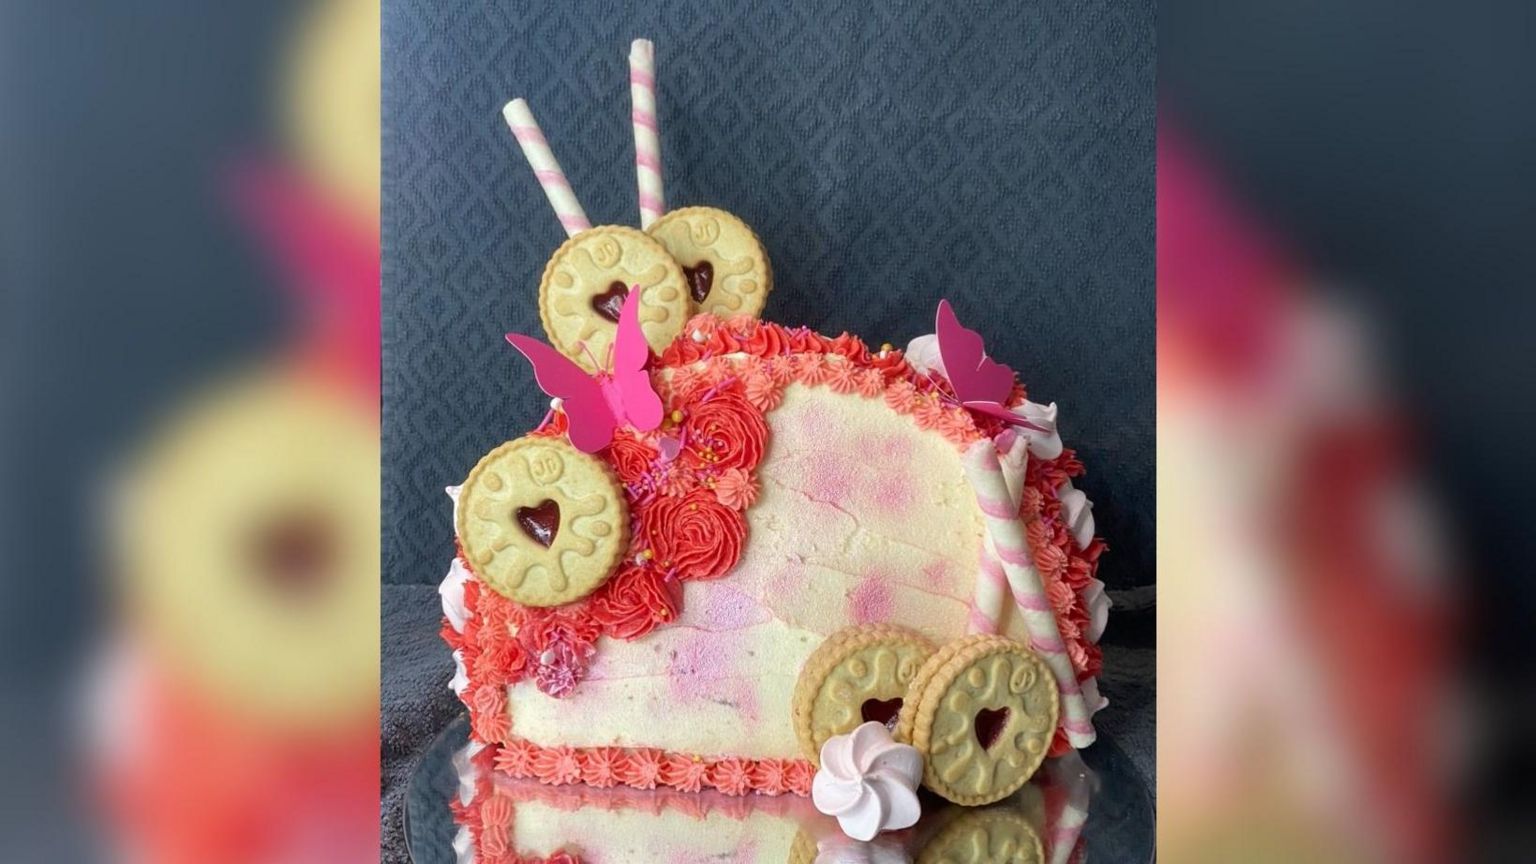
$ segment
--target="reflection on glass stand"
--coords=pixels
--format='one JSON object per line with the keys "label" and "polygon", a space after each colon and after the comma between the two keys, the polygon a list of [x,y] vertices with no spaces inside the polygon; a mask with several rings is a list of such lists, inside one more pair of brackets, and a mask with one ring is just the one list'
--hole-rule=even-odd
{"label": "reflection on glass stand", "polygon": [[1084,753],[1052,760],[1014,797],[984,808],[964,808],[924,795],[924,815],[915,827],[861,843],[844,836],[833,819],[817,812],[808,800],[794,796],[726,796],[719,793],[545,785],[495,772],[488,752],[467,741],[465,720],[457,721],[437,740],[415,772],[406,814],[408,839],[415,864],[578,864],[582,862],[702,862],[822,864],[904,864],[949,861],[996,861],[1061,864],[1152,860],[1152,811],[1144,785],[1112,742],[1104,741]]}

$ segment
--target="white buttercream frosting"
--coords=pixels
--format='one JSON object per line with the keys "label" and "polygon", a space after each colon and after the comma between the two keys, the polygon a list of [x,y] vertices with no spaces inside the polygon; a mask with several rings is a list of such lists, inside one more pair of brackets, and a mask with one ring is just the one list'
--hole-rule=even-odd
{"label": "white buttercream frosting", "polygon": [[485,744],[471,740],[466,746],[455,752],[451,760],[458,779],[458,796],[461,804],[467,805],[473,799],[479,774],[472,759],[484,748]]}
{"label": "white buttercream frosting", "polygon": [[1058,408],[1055,402],[1044,405],[1026,400],[1012,410],[1046,431],[1020,426],[1019,433],[1024,435],[1029,444],[1029,452],[1033,457],[1044,460],[1054,460],[1062,454],[1064,445],[1057,430]]}
{"label": "white buttercream frosting", "polygon": [[471,834],[467,826],[461,825],[452,842],[452,846],[455,852],[457,864],[475,864],[476,860]]}
{"label": "white buttercream frosting", "polygon": [[453,503],[453,524],[457,526],[457,508],[462,485],[446,486],[444,490]]}
{"label": "white buttercream frosting", "polygon": [[1107,593],[1103,582],[1095,578],[1091,580],[1082,592],[1082,598],[1089,614],[1089,626],[1085,634],[1087,641],[1096,644],[1104,632],[1112,603]]}
{"label": "white buttercream frosting", "polygon": [[455,666],[455,673],[449,683],[450,689],[458,696],[462,696],[469,683],[463,654],[461,650],[455,650],[452,654]]}
{"label": "white buttercream frosting", "polygon": [[1079,682],[1079,686],[1090,714],[1098,712],[1108,705],[1108,700],[1100,694],[1096,677],[1090,677]]}
{"label": "white buttercream frosting", "polygon": [[1068,480],[1058,490],[1058,496],[1063,508],[1063,516],[1069,527],[1075,544],[1081,549],[1087,547],[1092,541],[1095,531],[1095,524],[1092,512],[1092,503],[1082,491],[1075,489]]}
{"label": "white buttercream frosting", "polygon": [[909,365],[922,374],[938,373],[948,379],[939,350],[936,333],[915,337],[910,341],[904,355]]}
{"label": "white buttercream frosting", "polygon": [[819,811],[835,817],[844,833],[856,840],[870,840],[883,830],[897,830],[914,825],[922,812],[915,792],[923,772],[922,757],[915,747],[895,742],[886,726],[878,722],[869,722],[857,727],[852,733],[830,737],[821,749],[821,767],[813,779],[812,800]]}
{"label": "white buttercream frosting", "polygon": [[471,579],[471,573],[456,556],[447,574],[440,584],[439,589],[443,612],[456,632],[462,633],[470,614],[465,605],[464,592],[465,583]]}

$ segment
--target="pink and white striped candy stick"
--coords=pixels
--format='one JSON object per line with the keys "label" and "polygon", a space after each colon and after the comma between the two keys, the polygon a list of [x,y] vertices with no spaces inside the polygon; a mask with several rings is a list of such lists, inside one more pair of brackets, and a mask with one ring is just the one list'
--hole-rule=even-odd
{"label": "pink and white striped candy stick", "polygon": [[[1052,761],[1045,769],[1049,777],[1049,788],[1057,794],[1047,796],[1046,824],[1052,826],[1048,845],[1050,864],[1069,864],[1085,827],[1091,799],[1093,780],[1090,771],[1077,754],[1073,753]],[[1053,814],[1051,805],[1053,797],[1061,808]]]}
{"label": "pink and white striped candy stick", "polygon": [[507,103],[503,110],[504,119],[518,141],[544,192],[569,237],[592,227],[586,215],[525,101],[520,98]]}
{"label": "pink and white striped candy stick", "polygon": [[[970,609],[969,632],[995,634],[1001,631],[1001,617],[1008,599],[1007,578],[996,552],[992,538],[989,532],[984,537],[978,581]],[[1022,494],[1028,456],[1027,441],[1009,430],[994,439],[996,446],[1001,449],[1000,466],[1006,486],[1012,512],[1017,513]]]}
{"label": "pink and white striped candy stick", "polygon": [[632,121],[635,143],[638,196],[642,229],[646,229],[665,212],[662,178],[662,170],[656,104],[656,89],[654,55],[654,45],[649,39],[635,39],[632,44],[629,55],[632,104]]}
{"label": "pink and white striped candy stick", "polygon": [[[987,535],[1031,638],[1030,645],[1046,663],[1056,679],[1062,699],[1063,725],[1072,746],[1081,749],[1093,743],[1096,735],[1050,603],[1034,565],[1023,523],[1011,498],[994,443],[989,439],[972,444],[965,454],[964,467],[985,518]],[[978,580],[978,594],[987,580],[984,572]]]}

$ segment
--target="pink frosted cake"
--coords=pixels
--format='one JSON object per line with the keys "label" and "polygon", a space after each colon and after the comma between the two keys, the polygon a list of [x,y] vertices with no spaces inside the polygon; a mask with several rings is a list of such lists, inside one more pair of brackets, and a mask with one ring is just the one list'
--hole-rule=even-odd
{"label": "pink frosted cake", "polygon": [[[934,334],[914,339],[905,351],[760,321],[772,274],[758,238],[731,214],[701,206],[663,212],[648,52],[638,43],[632,70],[644,229],[589,225],[525,104],[512,102],[505,116],[571,237],[551,257],[539,289],[539,309],[550,344],[510,333],[553,401],[540,427],[487,453],[453,495],[459,551],[442,586],[446,638],[458,667],[451,686],[469,708],[474,739],[490,748],[484,759],[506,774],[554,784],[808,795],[818,771],[863,772],[875,751],[843,740],[864,723],[884,724],[886,745],[916,749],[910,767],[928,788],[959,804],[995,802],[1021,787],[1047,756],[1092,743],[1102,633],[1109,604],[1094,574],[1103,543],[1095,538],[1090,503],[1070,482],[1084,469],[1056,434],[1056,406],[1031,403],[1010,369],[987,358],[980,339],[941,303]],[[823,748],[845,746],[860,755],[823,766]]]}

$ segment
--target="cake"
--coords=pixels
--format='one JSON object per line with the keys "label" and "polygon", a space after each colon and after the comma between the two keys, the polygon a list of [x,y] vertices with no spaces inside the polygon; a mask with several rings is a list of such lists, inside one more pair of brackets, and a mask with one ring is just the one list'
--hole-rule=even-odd
{"label": "cake", "polygon": [[450,686],[463,699],[487,762],[508,776],[550,783],[807,796],[827,742],[874,721],[921,752],[923,785],[956,803],[987,804],[1019,790],[1046,757],[1091,744],[1107,599],[1094,573],[1105,543],[1095,537],[1090,502],[1071,483],[1085,469],[1058,436],[1056,404],[1040,405],[943,302],[932,334],[914,338],[905,350],[761,320],[772,272],[761,242],[739,218],[710,207],[664,208],[650,49],[643,41],[630,54],[642,228],[590,225],[525,102],[510,103],[504,115],[569,235],[545,268],[537,299],[549,343],[509,333],[553,401],[541,425],[487,453],[450,492],[458,551],[441,586],[447,640],[457,666]]}

